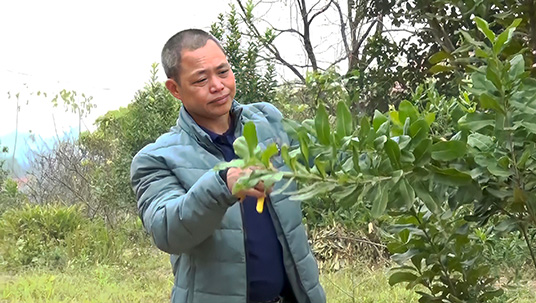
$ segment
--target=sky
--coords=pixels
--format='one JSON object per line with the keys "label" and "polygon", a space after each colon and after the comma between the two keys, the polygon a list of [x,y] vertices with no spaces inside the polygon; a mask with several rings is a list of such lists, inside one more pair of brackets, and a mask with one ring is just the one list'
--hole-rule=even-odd
{"label": "sky", "polygon": [[[179,0],[127,1],[19,0],[15,1],[0,1],[0,138],[15,131],[17,112],[17,92],[20,108],[18,115],[19,133],[31,132],[41,137],[49,137],[69,132],[73,125],[78,126],[78,116],[67,111],[61,106],[55,109],[51,105],[51,97],[63,89],[84,93],[93,97],[92,102],[97,106],[82,122],[82,129],[94,130],[93,120],[109,111],[127,105],[133,98],[136,92],[148,82],[152,63],[160,61],[160,52],[167,39],[180,30],[195,27],[208,30],[219,14],[229,12],[229,0],[201,0],[191,1]],[[158,75],[162,82],[166,77],[161,69]],[[48,93],[47,97],[37,95],[38,91]]]}

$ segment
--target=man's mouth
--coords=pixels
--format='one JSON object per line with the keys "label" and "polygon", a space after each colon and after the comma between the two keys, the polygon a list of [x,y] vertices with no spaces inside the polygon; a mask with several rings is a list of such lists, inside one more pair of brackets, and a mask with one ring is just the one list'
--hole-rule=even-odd
{"label": "man's mouth", "polygon": [[227,95],[222,96],[211,101],[210,103],[216,103],[216,104],[225,102],[229,96],[229,94],[225,94]]}

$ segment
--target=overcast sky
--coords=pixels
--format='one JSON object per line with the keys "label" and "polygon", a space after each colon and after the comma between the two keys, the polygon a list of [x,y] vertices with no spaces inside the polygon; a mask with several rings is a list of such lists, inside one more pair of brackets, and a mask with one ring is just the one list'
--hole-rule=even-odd
{"label": "overcast sky", "polygon": [[[15,130],[16,110],[15,93],[20,92],[19,132],[31,131],[45,137],[54,135],[55,131],[52,116],[54,115],[60,134],[76,123],[77,117],[72,114],[66,114],[63,109],[52,110],[50,99],[31,95],[31,92],[44,91],[54,95],[62,89],[72,90],[92,96],[97,107],[90,116],[84,120],[84,124],[91,129],[94,119],[110,110],[125,106],[131,101],[136,91],[149,80],[151,63],[160,61],[159,55],[163,45],[171,35],[182,29],[193,27],[209,29],[210,24],[217,20],[217,14],[228,12],[228,0],[198,0],[110,1],[36,0],[28,1],[0,1],[0,137]],[[164,73],[160,71],[160,80],[164,80]],[[9,100],[8,91],[13,96]]]}

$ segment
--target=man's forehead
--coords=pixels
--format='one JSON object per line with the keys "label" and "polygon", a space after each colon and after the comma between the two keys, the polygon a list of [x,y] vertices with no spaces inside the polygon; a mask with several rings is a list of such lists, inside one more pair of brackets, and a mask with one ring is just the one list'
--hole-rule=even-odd
{"label": "man's forehead", "polygon": [[187,54],[195,53],[197,52],[201,52],[204,50],[211,50],[220,55],[220,54],[225,57],[227,57],[225,53],[219,45],[215,42],[211,40],[208,40],[203,46],[195,48],[193,47],[183,46],[181,52],[181,57],[183,57]]}

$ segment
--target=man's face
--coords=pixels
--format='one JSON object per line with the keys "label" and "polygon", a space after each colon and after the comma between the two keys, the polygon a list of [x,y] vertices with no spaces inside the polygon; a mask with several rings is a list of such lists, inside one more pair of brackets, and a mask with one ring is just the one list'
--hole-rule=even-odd
{"label": "man's face", "polygon": [[166,85],[173,95],[182,101],[183,104],[195,121],[200,125],[211,129],[213,125],[218,125],[223,122],[227,123],[228,116],[236,91],[235,78],[225,55],[214,41],[208,40],[205,46],[196,50],[192,51],[187,50],[182,52],[181,67],[179,76],[180,85],[170,78],[166,83]]}

